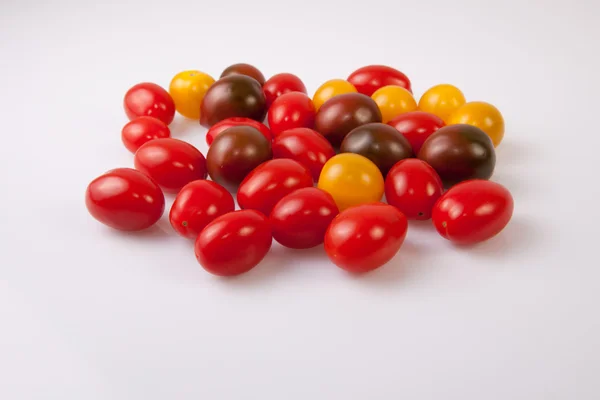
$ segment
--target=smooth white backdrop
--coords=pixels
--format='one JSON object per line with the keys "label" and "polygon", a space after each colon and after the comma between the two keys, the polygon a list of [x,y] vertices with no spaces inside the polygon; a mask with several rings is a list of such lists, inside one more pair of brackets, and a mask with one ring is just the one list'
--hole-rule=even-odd
{"label": "smooth white backdrop", "polygon": [[[598,147],[598,92],[598,1],[421,1],[117,1],[113,2],[6,0],[0,4],[0,101],[2,136],[0,150],[0,399],[32,399],[91,400],[236,399],[593,400],[600,398],[600,264],[598,260]],[[433,84],[448,82],[461,88],[469,100],[487,100],[500,108],[507,122],[506,138],[497,151],[497,168],[493,179],[512,190],[516,206],[513,220],[500,236],[472,249],[458,249],[439,237],[428,224],[411,224],[405,245],[390,264],[364,277],[351,277],[328,262],[321,249],[295,253],[276,246],[259,267],[238,279],[222,280],[207,274],[196,262],[191,243],[173,234],[166,218],[145,234],[129,235],[114,232],[95,222],[86,212],[83,194],[89,181],[110,168],[132,166],[132,157],[120,143],[120,129],[126,121],[121,96],[135,83],[149,80],[167,87],[172,75],[184,69],[199,69],[217,77],[226,66],[236,62],[252,62],[268,76],[285,71],[299,74],[311,93],[325,80],[344,77],[365,64],[389,64],[410,76],[416,97]],[[203,128],[179,117],[172,126],[173,135],[206,150]]]}

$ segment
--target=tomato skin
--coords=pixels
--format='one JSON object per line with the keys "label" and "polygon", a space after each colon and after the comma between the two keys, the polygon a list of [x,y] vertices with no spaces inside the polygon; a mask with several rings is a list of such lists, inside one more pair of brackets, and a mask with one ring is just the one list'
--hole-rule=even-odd
{"label": "tomato skin", "polygon": [[264,135],[267,140],[272,141],[273,135],[271,131],[267,126],[262,123],[249,118],[239,117],[232,117],[221,121],[212,126],[208,131],[206,135],[206,141],[209,146],[211,145],[217,135],[229,128],[235,126],[249,126],[254,128],[260,131]]}
{"label": "tomato skin", "polygon": [[504,186],[491,181],[475,179],[460,183],[449,189],[436,203],[433,209],[432,219],[436,229],[441,236],[457,244],[466,245],[478,243],[494,237],[504,229],[511,219],[514,209],[514,202],[511,194]]}
{"label": "tomato skin", "polygon": [[177,111],[186,118],[198,120],[200,117],[200,110],[201,104],[206,93],[210,87],[216,81],[209,75],[197,70],[183,71],[175,75],[172,79],[169,86],[169,92],[174,102]]}
{"label": "tomato skin", "polygon": [[175,113],[175,105],[173,99],[167,91],[157,84],[147,82],[143,82],[135,85],[127,91],[124,97],[124,107],[126,114],[130,120],[142,116],[147,116],[156,118],[168,125],[173,121]]}
{"label": "tomato skin", "polygon": [[142,116],[134,119],[127,123],[122,129],[121,135],[122,141],[125,146],[130,152],[134,153],[138,150],[140,146],[149,141],[161,138],[168,138],[171,136],[169,127],[163,122],[158,119],[152,117]]}
{"label": "tomato skin", "polygon": [[431,218],[433,206],[443,193],[443,185],[441,179],[434,169],[422,160],[414,159],[406,159],[400,161],[394,165],[388,174],[385,181],[385,194],[387,203],[399,209],[408,219],[423,220],[427,220]]}
{"label": "tomato skin", "polygon": [[314,187],[307,187],[294,191],[281,199],[275,206],[270,215],[270,222],[274,239],[285,247],[296,249],[308,249],[323,243],[326,230],[335,216],[339,213],[338,209],[333,198],[326,192]]}
{"label": "tomato skin", "polygon": [[196,239],[200,232],[211,222],[216,218],[229,212],[235,211],[235,204],[232,196],[226,189],[214,182],[206,180],[198,180],[189,183],[183,187],[177,196],[170,210],[169,219],[172,226],[181,236],[192,239]]}
{"label": "tomato skin", "polygon": [[467,124],[475,126],[483,130],[491,139],[495,147],[499,145],[504,136],[505,126],[504,118],[498,109],[490,103],[479,101],[472,101],[463,105],[450,115],[448,124]]}
{"label": "tomato skin", "polygon": [[412,93],[411,82],[405,74],[391,67],[382,65],[370,65],[358,69],[351,74],[347,80],[361,93],[365,95],[370,96],[377,90],[382,87],[390,85],[400,86]]}
{"label": "tomato skin", "polygon": [[140,172],[129,168],[117,168],[109,171],[93,180],[86,189],[86,206],[90,214],[98,221],[114,229],[125,231],[138,231],[146,229],[155,224],[162,217],[165,207],[165,196],[159,187],[152,179]]}
{"label": "tomato skin", "polygon": [[352,93],[356,93],[357,91],[355,87],[347,81],[342,79],[331,79],[322,84],[315,92],[313,96],[313,103],[317,111],[327,100],[341,94]]}
{"label": "tomato skin", "polygon": [[419,110],[435,114],[448,124],[450,116],[460,107],[465,104],[466,100],[464,94],[455,86],[448,84],[440,84],[430,88],[423,94],[419,100],[418,105]]}
{"label": "tomato skin", "polygon": [[404,113],[405,113],[417,110],[417,104],[411,92],[402,87],[390,85],[392,86],[384,86],[373,93],[372,98],[378,106],[382,115],[382,122],[387,123],[391,120]]}
{"label": "tomato skin", "polygon": [[349,272],[358,273],[368,272],[384,265],[394,257],[401,247],[407,234],[408,224],[406,217],[395,207],[382,203],[371,203],[352,207],[340,213],[331,223],[325,235],[324,243],[326,252],[332,262],[339,267]]}
{"label": "tomato skin", "polygon": [[335,150],[326,138],[314,130],[307,128],[294,128],[281,133],[273,140],[273,159],[283,158],[292,159],[300,163],[309,169],[312,175],[314,181],[318,181],[321,172],[326,162],[335,155]]}
{"label": "tomato skin", "polygon": [[265,257],[272,245],[272,235],[268,219],[261,213],[255,210],[238,210],[220,216],[207,225],[198,236],[195,243],[195,254],[198,261],[207,272],[220,276],[234,276],[247,272],[256,266]]}
{"label": "tomato skin", "polygon": [[283,131],[295,128],[314,128],[316,112],[313,102],[306,94],[299,92],[290,92],[282,95],[275,99],[268,111],[268,118],[269,126],[275,137]]}
{"label": "tomato skin", "polygon": [[273,76],[266,81],[263,86],[263,91],[266,98],[266,103],[269,108],[278,97],[286,93],[293,92],[299,92],[307,94],[307,90],[306,87],[300,78],[293,74],[289,73],[280,73]]}
{"label": "tomato skin", "polygon": [[241,209],[254,209],[259,211],[268,216],[277,202],[283,197],[297,189],[313,186],[313,182],[312,177],[308,169],[296,161],[288,159],[277,159],[264,162],[247,175],[240,185],[237,194],[237,200]]}
{"label": "tomato skin", "polygon": [[193,146],[186,142],[177,139],[169,138],[157,139],[146,143],[139,148],[134,157],[134,164],[136,169],[151,177],[165,192],[176,193],[184,186],[190,182],[207,177],[207,171],[206,160],[203,154]]}
{"label": "tomato skin", "polygon": [[220,78],[222,78],[230,75],[239,74],[249,76],[253,78],[258,81],[261,86],[265,84],[265,78],[261,71],[254,66],[249,64],[243,63],[237,63],[239,64],[234,64],[228,67],[221,73]]}
{"label": "tomato skin", "polygon": [[418,154],[419,151],[426,139],[439,129],[445,126],[445,124],[443,120],[434,114],[421,111],[413,111],[399,115],[387,123],[397,129],[410,143],[415,154]]}

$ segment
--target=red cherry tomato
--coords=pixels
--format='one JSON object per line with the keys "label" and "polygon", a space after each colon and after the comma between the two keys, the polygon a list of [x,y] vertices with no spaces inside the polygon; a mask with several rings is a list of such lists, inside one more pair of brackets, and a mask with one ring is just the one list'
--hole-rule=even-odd
{"label": "red cherry tomato", "polygon": [[208,131],[206,135],[206,141],[209,146],[211,145],[215,137],[222,132],[227,129],[234,126],[250,126],[255,128],[261,132],[269,141],[272,141],[273,136],[270,129],[265,125],[257,121],[253,120],[249,118],[239,117],[234,117],[232,118],[228,118],[217,123],[211,127]]}
{"label": "red cherry tomato", "polygon": [[268,219],[258,211],[252,210],[238,210],[220,216],[207,225],[198,236],[195,243],[195,256],[204,269],[213,274],[221,276],[232,276],[244,273],[255,267],[267,254],[272,244],[272,235]]}
{"label": "red cherry tomato", "polygon": [[464,245],[478,243],[492,238],[505,228],[512,216],[514,208],[513,198],[509,191],[503,186],[497,183],[486,180],[475,179],[462,182],[452,187],[438,200],[433,209],[432,220],[438,232],[445,238],[455,243]]}
{"label": "red cherry tomato", "polygon": [[441,179],[435,170],[425,162],[421,160],[412,158],[414,159],[404,159],[395,164],[389,172],[385,181],[385,194],[387,203],[399,209],[408,219],[425,220],[430,219],[433,207],[435,203],[443,193],[443,187]]}
{"label": "red cherry tomato", "polygon": [[271,106],[275,99],[283,94],[290,92],[298,92],[307,93],[306,87],[298,76],[288,73],[281,73],[273,76],[264,83],[263,87],[263,91],[266,97],[267,103],[267,107]]}
{"label": "red cherry tomato", "polygon": [[324,245],[327,253],[332,262],[341,268],[350,272],[366,272],[377,268],[390,261],[399,250],[405,239],[408,225],[406,217],[395,207],[382,203],[370,203],[349,208],[341,212],[331,223],[325,235]]}
{"label": "red cherry tomato", "polygon": [[170,138],[156,139],[146,143],[139,148],[135,155],[134,160],[135,168],[149,176],[159,184],[165,191],[175,193],[188,183],[197,180],[207,178],[207,173],[206,160],[202,153],[193,146],[181,140]]}
{"label": "red cherry tomato", "polygon": [[444,120],[431,113],[419,111],[414,111],[401,114],[387,123],[394,127],[408,139],[415,154],[418,154],[419,151],[426,139],[439,129],[445,126]]}
{"label": "red cherry tomato", "polygon": [[122,141],[126,148],[133,153],[137,151],[141,145],[151,140],[161,138],[166,138],[170,137],[170,129],[166,124],[158,119],[151,117],[144,116],[133,119],[125,125],[122,130]]}
{"label": "red cherry tomato", "polygon": [[148,82],[137,84],[128,90],[124,98],[124,108],[127,115],[130,120],[142,116],[148,116],[156,118],[168,125],[173,121],[175,113],[175,105],[173,99],[167,91],[158,85]]}
{"label": "red cherry tomato", "polygon": [[214,182],[206,180],[198,180],[189,183],[183,187],[177,196],[171,208],[169,216],[170,222],[174,229],[181,235],[189,238],[196,239],[199,233],[212,221],[216,218],[229,212],[234,211],[235,207],[234,201],[232,196],[226,189]]}
{"label": "red cherry tomato", "polygon": [[147,176],[138,171],[128,168],[119,168],[107,172],[93,180],[88,186],[86,192],[86,206],[90,214],[98,221],[114,229],[125,231],[137,231],[145,229],[155,224],[162,216],[165,206],[165,199],[161,190],[155,182]]}
{"label": "red cherry tomato", "polygon": [[307,187],[295,191],[282,198],[275,206],[270,215],[270,221],[274,239],[284,246],[296,249],[304,249],[311,248],[323,243],[326,230],[335,216],[340,213],[332,196],[323,190],[313,187]]}
{"label": "red cherry tomato", "polygon": [[312,175],[314,181],[318,181],[321,171],[328,160],[335,155],[335,151],[329,141],[319,133],[311,129],[305,128],[296,128],[290,130],[284,131],[275,138],[272,145],[273,155],[274,159],[283,158],[292,159],[300,163],[309,169]]}
{"label": "red cherry tomato", "polygon": [[308,169],[296,161],[288,159],[277,159],[264,162],[247,175],[240,185],[237,194],[237,200],[241,209],[254,209],[259,211],[268,216],[277,202],[282,198],[295,190],[306,187],[313,187],[313,182],[312,177]]}
{"label": "red cherry tomato", "polygon": [[268,114],[268,120],[270,128],[275,136],[286,130],[296,128],[314,128],[316,112],[313,102],[306,94],[299,92],[289,92],[278,97],[273,103],[269,109]]}
{"label": "red cherry tomato", "polygon": [[358,69],[351,74],[347,80],[354,85],[358,92],[370,96],[378,89],[382,87],[391,85],[403,87],[412,93],[411,82],[405,74],[393,68],[382,65],[370,65]]}

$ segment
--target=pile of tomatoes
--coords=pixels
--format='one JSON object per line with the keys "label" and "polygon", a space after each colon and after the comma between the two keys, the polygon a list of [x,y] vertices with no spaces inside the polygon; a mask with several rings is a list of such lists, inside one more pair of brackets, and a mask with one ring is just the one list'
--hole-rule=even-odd
{"label": "pile of tomatoes", "polygon": [[[154,225],[165,212],[165,192],[176,196],[168,216],[175,232],[195,241],[195,255],[201,266],[214,275],[229,276],[247,272],[261,262],[272,246],[272,239],[289,248],[306,249],[323,245],[333,264],[352,272],[366,272],[386,264],[400,249],[407,235],[408,220],[431,220],[439,235],[458,244],[475,244],[497,235],[508,224],[513,212],[513,198],[506,188],[489,180],[496,164],[495,149],[504,137],[504,119],[495,106],[484,102],[467,102],[461,90],[449,84],[434,85],[416,101],[407,75],[389,66],[371,65],[356,70],[346,79],[327,80],[310,99],[303,81],[293,74],[280,73],[267,80],[257,68],[248,64],[235,64],[225,69],[217,80],[200,71],[185,71],[173,76],[168,91],[153,83],[139,83],[125,93],[124,108],[129,121],[120,132],[124,146],[134,154],[134,168],[117,168],[97,177],[86,187],[86,206],[93,217],[107,226],[124,231],[141,231]],[[208,128],[206,139],[209,149],[206,156],[189,143],[171,137],[169,126],[176,111]],[[234,192],[240,210],[235,210]]]}

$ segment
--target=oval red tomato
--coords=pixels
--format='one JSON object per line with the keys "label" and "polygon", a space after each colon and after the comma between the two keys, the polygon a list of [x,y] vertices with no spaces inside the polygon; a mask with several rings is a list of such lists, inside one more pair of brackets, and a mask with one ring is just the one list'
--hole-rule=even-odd
{"label": "oval red tomato", "polygon": [[122,141],[126,148],[133,153],[137,151],[141,145],[151,140],[170,137],[170,129],[166,124],[157,118],[142,116],[134,119],[129,122],[123,127],[121,135],[122,137]]}
{"label": "oval red tomato", "polygon": [[293,74],[287,73],[280,73],[273,76],[264,83],[263,87],[263,91],[266,97],[267,108],[271,106],[275,99],[283,94],[290,92],[298,92],[307,93],[306,87],[300,78]]}
{"label": "oval red tomato", "polygon": [[216,218],[229,212],[235,211],[235,204],[232,195],[223,187],[214,182],[206,180],[198,180],[189,183],[183,187],[177,196],[170,210],[169,218],[172,226],[179,234],[185,237],[196,239],[199,233],[212,221]]}
{"label": "oval red tomato", "polygon": [[445,126],[445,124],[443,120],[434,114],[421,111],[415,111],[411,112],[403,113],[387,123],[392,126],[405,136],[410,143],[415,154],[419,154],[418,153],[425,140],[439,129]]}
{"label": "oval red tomato", "polygon": [[128,168],[119,168],[107,172],[93,180],[87,187],[85,197],[87,210],[98,221],[114,229],[125,231],[138,231],[148,228],[156,223],[162,216],[165,206],[165,199],[161,190],[155,182],[147,176],[138,171]]}
{"label": "oval red tomato", "polygon": [[244,273],[252,269],[265,257],[272,245],[272,235],[268,219],[260,212],[253,210],[238,210],[220,216],[207,225],[198,236],[195,243],[195,256],[204,269],[213,274],[221,276],[232,276]]}
{"label": "oval red tomato", "polygon": [[339,213],[338,209],[332,196],[323,190],[313,187],[306,187],[295,191],[282,198],[275,206],[270,215],[270,220],[274,239],[284,246],[296,249],[304,249],[311,248],[323,243],[326,230],[335,216]]}
{"label": "oval red tomato", "polygon": [[175,113],[175,105],[173,100],[169,93],[160,86],[153,83],[145,82],[135,85],[126,92],[124,99],[124,107],[126,114],[130,120],[142,116],[147,116],[156,118],[168,125],[173,121]]}
{"label": "oval red tomato", "polygon": [[289,92],[278,97],[273,103],[269,109],[268,114],[268,120],[270,128],[275,137],[285,130],[296,128],[314,128],[316,112],[313,102],[306,94],[299,92]]}
{"label": "oval red tomato", "polygon": [[351,74],[348,78],[347,81],[354,85],[358,92],[370,96],[378,89],[385,86],[400,86],[412,93],[411,83],[407,76],[402,72],[388,66],[380,65],[370,65],[358,69]]}
{"label": "oval red tomato", "polygon": [[249,126],[253,127],[259,131],[263,134],[267,140],[272,141],[273,136],[270,129],[265,125],[259,122],[249,118],[239,117],[235,117],[231,118],[228,118],[217,123],[211,127],[208,131],[206,135],[206,141],[209,146],[211,145],[217,135],[229,128],[235,126]]}
{"label": "oval red tomato", "polygon": [[176,193],[184,186],[190,182],[200,179],[205,179],[207,175],[206,159],[202,153],[190,144],[180,140],[171,138],[156,139],[146,143],[139,148],[135,155],[134,160],[135,168],[149,176],[155,181],[166,191]]}
{"label": "oval red tomato", "polygon": [[332,262],[341,268],[350,272],[366,272],[378,268],[392,259],[401,247],[406,237],[408,225],[406,217],[395,207],[382,203],[372,203],[351,207],[341,212],[331,223],[325,235],[324,245],[327,253]]}

